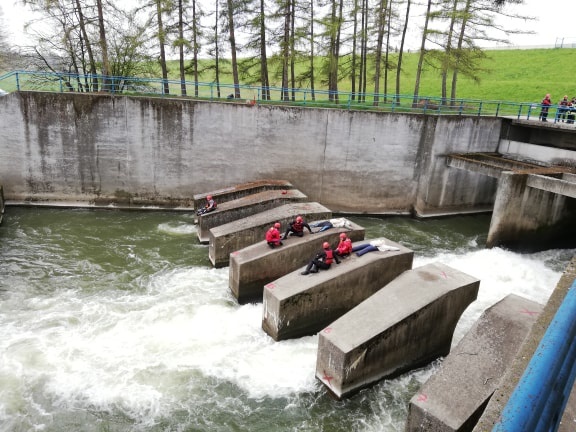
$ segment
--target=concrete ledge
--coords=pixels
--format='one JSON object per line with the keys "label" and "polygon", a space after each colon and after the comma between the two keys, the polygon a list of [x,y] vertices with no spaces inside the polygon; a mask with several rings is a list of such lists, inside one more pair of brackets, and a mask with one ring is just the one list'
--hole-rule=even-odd
{"label": "concrete ledge", "polygon": [[198,223],[198,227],[197,232],[200,243],[209,243],[209,230],[214,227],[228,223],[292,202],[304,202],[308,201],[308,197],[298,190],[293,189],[287,190],[267,190],[241,197],[218,205],[216,210],[197,217]]}
{"label": "concrete ledge", "polygon": [[301,215],[307,220],[326,220],[332,217],[332,211],[316,202],[304,202],[287,204],[244,218],[210,229],[209,252],[209,259],[215,267],[223,267],[229,265],[230,253],[262,241],[265,237],[266,232],[274,222],[280,222],[284,228],[296,215]]}
{"label": "concrete ledge", "polygon": [[407,371],[420,367],[449,352],[455,326],[464,310],[476,299],[480,280],[440,263],[433,263],[403,273],[381,290],[321,331],[319,338],[316,376],[337,399],[348,396],[384,378],[391,378]]}
{"label": "concrete ledge", "polygon": [[244,183],[204,193],[193,195],[193,201],[194,207],[196,210],[204,205],[208,195],[212,195],[218,204],[226,202],[266,190],[273,190],[277,189],[282,190],[288,190],[293,189],[293,185],[289,182],[285,180],[263,179]]}
{"label": "concrete ledge", "polygon": [[269,283],[307,264],[309,260],[318,250],[321,244],[326,241],[335,247],[338,243],[340,233],[345,232],[353,242],[363,240],[365,236],[365,229],[349,220],[350,228],[332,228],[325,231],[302,237],[291,236],[283,242],[283,246],[273,249],[264,241],[231,253],[230,258],[229,287],[240,304],[255,301],[262,301],[264,285]]}
{"label": "concrete ledge", "polygon": [[[403,272],[411,268],[413,260],[413,251],[391,241],[386,241],[390,246],[398,247],[399,251],[371,252],[359,257],[354,254],[342,261],[340,265],[334,263],[329,270],[305,276],[301,275],[302,268],[266,285],[263,294],[263,314],[262,329],[276,341],[315,334],[323,328],[375,293]],[[321,249],[320,242],[317,250]]]}
{"label": "concrete ledge", "polygon": [[498,386],[510,363],[516,356],[529,332],[544,306],[516,295],[510,295],[486,310],[465,336],[443,361],[440,370],[430,378],[410,401],[409,410],[405,431],[442,432],[471,431],[483,412],[491,396]]}

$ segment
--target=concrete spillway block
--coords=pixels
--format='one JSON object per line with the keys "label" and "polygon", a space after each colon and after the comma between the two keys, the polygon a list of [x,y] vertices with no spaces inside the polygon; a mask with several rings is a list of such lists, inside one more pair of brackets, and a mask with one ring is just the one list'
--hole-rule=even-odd
{"label": "concrete spillway block", "polygon": [[410,432],[459,432],[472,431],[492,395],[499,385],[509,366],[517,354],[538,316],[542,312],[543,306],[527,299],[514,295],[510,295],[486,310],[466,335],[444,360],[438,372],[431,376],[410,401],[408,416],[405,431]]}
{"label": "concrete spillway block", "polygon": [[229,285],[232,292],[240,304],[257,301],[262,301],[264,286],[269,283],[307,264],[309,260],[320,248],[323,242],[328,242],[335,248],[339,241],[339,234],[345,232],[353,242],[363,240],[365,235],[365,228],[347,220],[346,227],[334,227],[322,232],[316,232],[312,235],[301,237],[292,236],[283,241],[283,246],[272,249],[263,241],[231,253],[230,258]]}
{"label": "concrete spillway block", "polygon": [[265,237],[266,232],[274,222],[280,222],[284,230],[297,215],[302,215],[306,221],[319,220],[329,220],[332,216],[331,210],[316,202],[300,202],[281,205],[275,208],[222,225],[209,229],[209,259],[215,267],[223,267],[229,265],[230,253],[262,241]]}
{"label": "concrete spillway block", "polygon": [[420,367],[449,352],[455,326],[464,310],[476,299],[480,280],[442,264],[433,263],[405,272],[382,289],[321,331],[319,337],[316,376],[336,398],[340,399],[374,383],[381,379],[394,377],[404,372]]}
{"label": "concrete spillway block", "polygon": [[267,190],[241,197],[218,205],[216,210],[197,217],[198,223],[197,235],[201,243],[209,243],[209,230],[214,227],[228,223],[268,210],[272,209],[291,202],[304,202],[308,201],[308,197],[297,189],[290,189],[288,190]]}
{"label": "concrete spillway block", "polygon": [[266,179],[248,182],[199,194],[194,194],[193,199],[194,207],[196,210],[205,205],[207,196],[211,194],[218,204],[233,200],[256,193],[267,190],[289,190],[294,188],[292,184],[286,180]]}
{"label": "concrete spillway block", "polygon": [[263,294],[263,317],[262,326],[265,332],[277,341],[315,334],[375,293],[402,273],[412,267],[413,251],[391,241],[386,241],[390,246],[397,247],[397,251],[371,252],[359,257],[354,254],[343,260],[341,264],[332,264],[331,268],[304,276],[300,274],[303,268],[288,274],[266,285]]}

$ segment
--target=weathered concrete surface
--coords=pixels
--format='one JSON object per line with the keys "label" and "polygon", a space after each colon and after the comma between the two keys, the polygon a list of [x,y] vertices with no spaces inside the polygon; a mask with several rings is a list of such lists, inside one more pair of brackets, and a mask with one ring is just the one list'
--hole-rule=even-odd
{"label": "weathered concrete surface", "polygon": [[230,253],[236,251],[259,242],[265,238],[265,234],[272,224],[278,221],[284,227],[298,215],[302,215],[305,220],[326,220],[332,217],[331,210],[316,202],[304,202],[287,204],[257,214],[209,229],[209,259],[215,267],[223,267],[229,265]]}
{"label": "weathered concrete surface", "polygon": [[[536,323],[532,327],[521,349],[509,366],[505,375],[490,400],[482,416],[472,432],[484,432],[491,431],[498,420],[511,395],[518,383],[544,335],[568,291],[576,279],[576,257],[573,257],[545,306],[542,313],[538,315]],[[576,384],[573,389],[557,432],[574,432],[576,423]]]}
{"label": "weathered concrete surface", "polygon": [[309,260],[319,249],[321,244],[326,241],[335,247],[339,241],[339,234],[343,232],[354,242],[363,240],[365,236],[365,229],[349,220],[350,228],[332,228],[322,232],[317,232],[319,228],[313,228],[315,234],[302,237],[292,236],[283,241],[283,246],[272,249],[263,241],[231,253],[230,257],[229,286],[233,294],[240,304],[256,301],[262,301],[263,291],[265,285],[307,264]]}
{"label": "weathered concrete surface", "polygon": [[552,228],[556,224],[569,217],[570,213],[565,196],[527,187],[529,174],[518,174],[511,172],[503,172],[498,182],[498,191],[486,243],[486,247],[504,246],[516,249],[521,249],[536,244],[535,238],[542,237],[541,248],[548,247],[554,235],[561,240],[566,237],[567,230],[554,230],[541,231],[546,228]]}
{"label": "weathered concrete surface", "polygon": [[287,190],[295,188],[291,183],[285,180],[269,179],[263,179],[261,180],[256,180],[207,192],[196,194],[193,197],[194,208],[197,209],[204,206],[206,202],[206,197],[211,194],[218,204],[237,199],[249,195],[267,190]]}
{"label": "weathered concrete surface", "polygon": [[308,201],[308,197],[297,189],[277,190],[266,190],[218,204],[216,210],[197,217],[198,221],[198,227],[197,231],[198,237],[201,243],[208,243],[210,238],[209,235],[209,230],[214,227],[222,225],[278,207],[291,202],[304,202]]}
{"label": "weathered concrete surface", "polygon": [[70,203],[94,206],[147,206],[192,209],[194,194],[260,179],[276,178],[287,179],[313,201],[321,202],[335,212],[378,214],[412,214],[414,209],[420,214],[492,204],[495,188],[486,190],[486,177],[446,168],[442,155],[456,152],[495,151],[500,138],[501,119],[476,117],[440,117],[417,114],[406,114],[260,105],[253,107],[236,104],[202,102],[173,98],[150,98],[97,94],[66,94],[15,92],[0,99],[0,126],[4,132],[0,152],[0,170],[7,200],[11,203]]}
{"label": "weathered concrete surface", "polygon": [[485,311],[465,336],[443,361],[440,368],[420,389],[411,399],[405,432],[470,432],[476,424],[493,393],[497,388],[509,365],[518,353],[532,326],[543,309],[543,305],[516,295],[509,295]]}
{"label": "weathered concrete surface", "polygon": [[305,276],[301,275],[302,268],[286,275],[266,285],[263,294],[263,315],[262,326],[265,332],[277,341],[314,334],[375,293],[403,272],[412,268],[413,252],[400,244],[387,240],[387,245],[398,247],[399,251],[371,252],[359,257],[353,254],[338,265],[334,263],[329,270],[323,271]]}
{"label": "weathered concrete surface", "polygon": [[439,263],[432,263],[403,273],[382,289],[321,331],[319,337],[316,376],[337,399],[346,397],[384,378],[392,378],[402,373],[422,366],[437,358],[448,354],[455,326],[464,310],[476,299],[480,282],[471,276]]}

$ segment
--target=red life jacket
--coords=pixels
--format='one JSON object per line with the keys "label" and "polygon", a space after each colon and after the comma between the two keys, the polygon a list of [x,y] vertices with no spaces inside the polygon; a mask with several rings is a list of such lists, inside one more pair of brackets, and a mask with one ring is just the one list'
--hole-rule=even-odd
{"label": "red life jacket", "polygon": [[330,265],[333,261],[333,250],[331,249],[326,249],[325,252],[326,257],[324,261],[326,265],[327,264]]}
{"label": "red life jacket", "polygon": [[300,222],[294,221],[291,225],[294,232],[303,232],[304,226],[303,222]]}
{"label": "red life jacket", "polygon": [[280,240],[280,234],[278,230],[276,228],[272,227],[266,233],[266,241],[269,242],[276,242]]}

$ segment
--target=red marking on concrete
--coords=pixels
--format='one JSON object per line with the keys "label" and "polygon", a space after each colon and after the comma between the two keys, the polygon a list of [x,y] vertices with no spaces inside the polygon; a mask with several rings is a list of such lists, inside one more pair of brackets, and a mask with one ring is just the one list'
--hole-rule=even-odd
{"label": "red marking on concrete", "polygon": [[443,271],[441,273],[444,278],[447,279],[448,278],[447,274]]}
{"label": "red marking on concrete", "polygon": [[287,194],[287,190],[282,190],[281,194],[282,193],[283,194]]}
{"label": "red marking on concrete", "polygon": [[238,251],[235,251],[230,254],[232,255],[237,255],[238,253]]}
{"label": "red marking on concrete", "polygon": [[524,309],[521,310],[520,313],[524,313],[530,315],[530,316],[539,314],[539,312],[537,311],[530,311],[524,308]]}
{"label": "red marking on concrete", "polygon": [[418,398],[417,399],[418,402],[426,402],[428,398],[426,394],[419,394]]}
{"label": "red marking on concrete", "polygon": [[328,327],[324,329],[323,332],[326,333],[330,333],[332,330],[332,328],[330,327]]}
{"label": "red marking on concrete", "polygon": [[276,285],[274,283],[270,283],[270,284],[265,285],[265,288],[272,289],[274,289]]}
{"label": "red marking on concrete", "polygon": [[323,371],[324,374],[322,378],[325,381],[327,381],[328,385],[331,386],[331,380],[334,378],[331,376],[327,375],[325,371]]}

